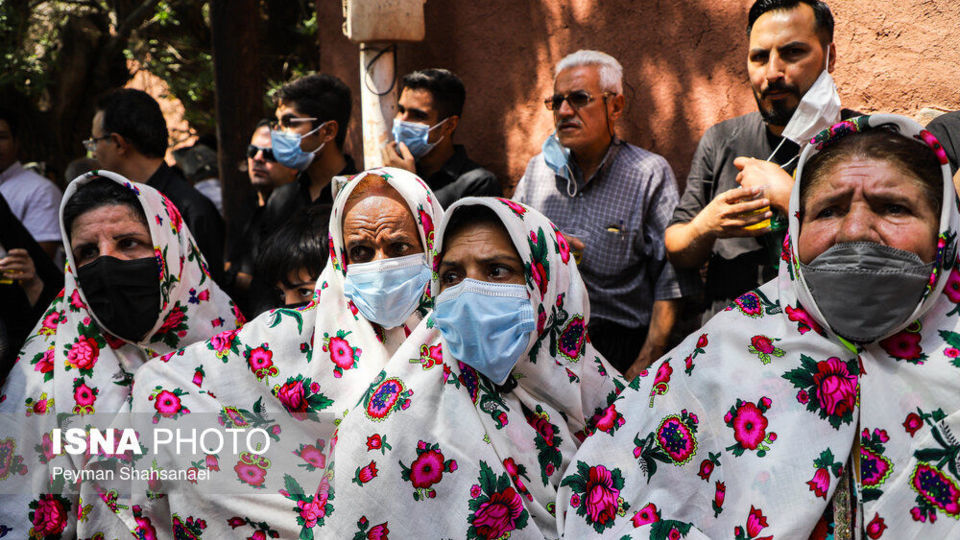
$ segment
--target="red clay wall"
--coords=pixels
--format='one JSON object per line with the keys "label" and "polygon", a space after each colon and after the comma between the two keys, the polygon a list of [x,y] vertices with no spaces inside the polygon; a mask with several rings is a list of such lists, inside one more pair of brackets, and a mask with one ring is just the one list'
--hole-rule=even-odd
{"label": "red clay wall", "polygon": [[[466,145],[472,158],[496,172],[506,184],[514,184],[551,129],[551,117],[541,102],[552,90],[553,65],[567,54],[581,48],[600,49],[618,58],[624,67],[628,110],[618,129],[624,139],[664,155],[676,171],[682,187],[698,138],[713,123],[756,109],[746,80],[746,14],[753,0],[689,0],[677,2],[662,0],[428,0],[425,5],[427,40],[398,46],[399,73],[427,67],[446,67],[460,74],[467,88],[467,104],[456,140]],[[960,4],[956,0],[836,0],[829,2],[835,14],[838,61],[834,74],[845,106],[865,112],[898,112],[920,119],[923,108],[960,109]],[[359,73],[358,46],[348,41],[340,31],[342,20],[340,0],[318,0],[321,70],[341,77],[355,91],[354,115],[359,115]],[[356,158],[361,158],[362,148],[357,118],[353,119],[347,149]]]}

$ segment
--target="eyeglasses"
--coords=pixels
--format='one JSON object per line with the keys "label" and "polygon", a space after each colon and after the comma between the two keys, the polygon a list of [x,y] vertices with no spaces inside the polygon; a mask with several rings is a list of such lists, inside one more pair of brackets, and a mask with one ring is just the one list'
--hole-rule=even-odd
{"label": "eyeglasses", "polygon": [[109,133],[99,137],[92,137],[88,139],[81,141],[86,151],[91,153],[95,152],[97,141],[104,140],[109,138],[113,133]]}
{"label": "eyeglasses", "polygon": [[[587,105],[597,98],[583,90],[576,90],[565,95],[561,94],[556,94],[544,100],[544,104],[548,110],[555,111],[560,109],[564,101],[567,101],[573,109],[579,109]],[[600,96],[604,98],[610,95],[616,95],[612,92],[603,92]]]}
{"label": "eyeglasses", "polygon": [[262,152],[263,160],[271,162],[276,162],[276,159],[273,153],[271,148],[257,146],[252,144],[249,144],[247,150],[247,157],[251,159],[255,159],[256,155],[260,152]]}
{"label": "eyeglasses", "polygon": [[271,130],[277,130],[280,128],[288,129],[293,127],[297,124],[305,122],[314,122],[318,120],[318,118],[312,117],[295,117],[287,115],[279,120],[274,120],[270,122],[269,126]]}

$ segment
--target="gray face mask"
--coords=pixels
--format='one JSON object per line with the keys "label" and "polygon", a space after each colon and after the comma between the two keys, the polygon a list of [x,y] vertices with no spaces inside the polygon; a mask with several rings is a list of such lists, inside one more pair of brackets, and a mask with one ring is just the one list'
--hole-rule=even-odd
{"label": "gray face mask", "polygon": [[934,266],[933,262],[926,264],[914,253],[870,242],[837,243],[817,257],[808,265],[800,264],[804,279],[817,305],[831,328],[842,337],[857,342],[872,342],[904,323],[920,302]]}

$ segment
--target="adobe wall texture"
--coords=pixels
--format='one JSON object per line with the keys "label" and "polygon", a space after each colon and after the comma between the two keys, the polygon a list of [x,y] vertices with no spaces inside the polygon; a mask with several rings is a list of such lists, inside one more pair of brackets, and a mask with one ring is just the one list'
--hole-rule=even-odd
{"label": "adobe wall texture", "polygon": [[[553,65],[567,54],[581,48],[600,49],[618,58],[624,67],[628,109],[617,131],[626,140],[664,155],[672,165],[682,188],[697,141],[709,125],[756,109],[746,74],[746,14],[753,0],[564,0],[427,0],[425,10],[427,38],[424,42],[398,45],[399,73],[427,67],[444,67],[459,73],[467,87],[467,103],[456,141],[465,144],[472,158],[496,172],[507,185],[515,183],[552,128],[551,116],[541,101],[552,92]],[[834,73],[844,106],[866,112],[895,112],[921,119],[923,108],[960,109],[960,3],[956,0],[834,0],[829,2],[835,15],[838,62]],[[354,115],[359,115],[359,48],[341,35],[342,14],[339,0],[319,0],[318,11],[321,70],[339,76],[355,91]],[[347,149],[359,162],[362,146],[356,117],[352,122]]]}

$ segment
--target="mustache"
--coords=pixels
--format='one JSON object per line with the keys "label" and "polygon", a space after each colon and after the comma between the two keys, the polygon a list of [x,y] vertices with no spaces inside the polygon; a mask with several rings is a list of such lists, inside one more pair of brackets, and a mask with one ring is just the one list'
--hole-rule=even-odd
{"label": "mustache", "polygon": [[782,81],[777,81],[769,85],[766,89],[761,92],[761,98],[767,98],[770,93],[777,92],[787,92],[792,94],[798,98],[800,98],[800,93],[798,88],[794,85],[789,85]]}

